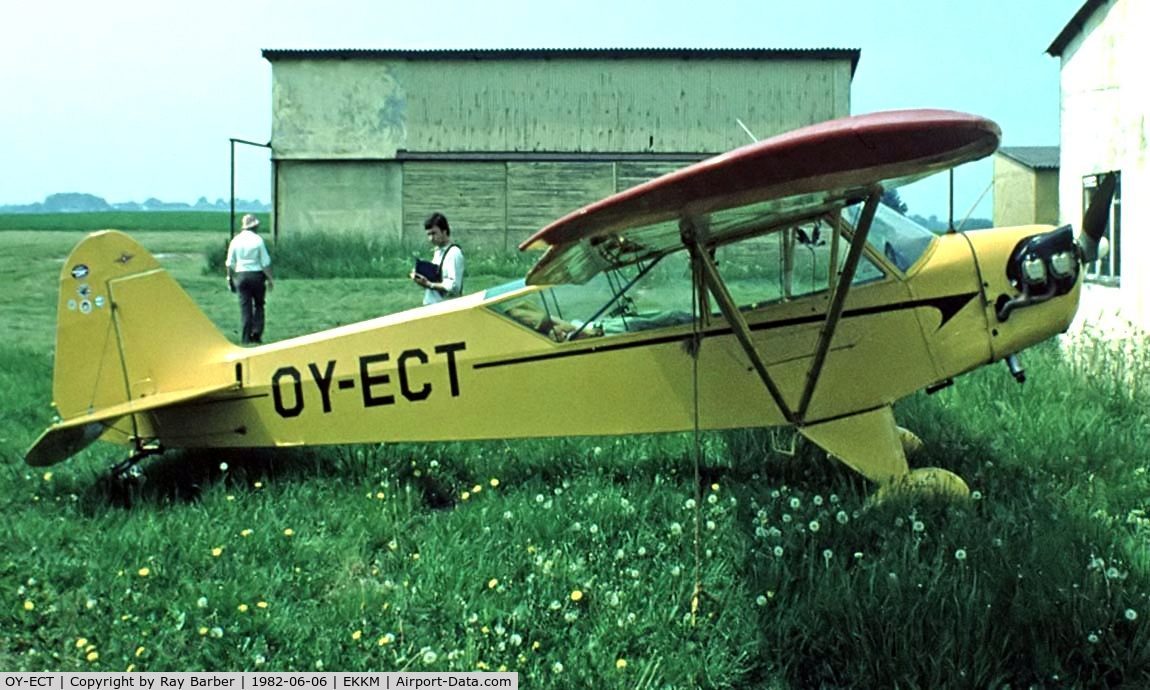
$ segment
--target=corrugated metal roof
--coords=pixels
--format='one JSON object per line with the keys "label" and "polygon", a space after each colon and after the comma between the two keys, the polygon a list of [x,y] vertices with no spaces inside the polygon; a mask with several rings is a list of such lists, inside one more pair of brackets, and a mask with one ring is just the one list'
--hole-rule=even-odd
{"label": "corrugated metal roof", "polygon": [[1050,56],[1059,57],[1067,46],[1081,31],[1094,12],[1111,0],[1087,0],[1049,46],[1046,51]]}
{"label": "corrugated metal roof", "polygon": [[813,48],[809,49],[720,48],[573,48],[555,49],[539,48],[535,49],[436,49],[414,50],[364,49],[264,49],[261,55],[270,62],[281,60],[337,60],[360,59],[423,60],[495,60],[583,59],[718,59],[794,60],[849,59],[853,78],[862,49]]}
{"label": "corrugated metal roof", "polygon": [[999,153],[1033,169],[1040,170],[1060,169],[1060,148],[1056,146],[1024,146],[1022,147],[1005,147],[998,149]]}

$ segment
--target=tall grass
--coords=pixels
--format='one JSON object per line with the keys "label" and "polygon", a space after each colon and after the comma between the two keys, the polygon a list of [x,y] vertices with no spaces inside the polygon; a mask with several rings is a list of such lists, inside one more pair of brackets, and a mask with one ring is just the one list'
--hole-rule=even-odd
{"label": "tall grass", "polygon": [[[432,250],[425,242],[415,245],[380,239],[373,235],[350,233],[307,233],[280,238],[270,249],[277,276],[293,278],[407,278],[413,267],[413,256],[430,257]],[[522,276],[538,258],[538,254],[507,254],[500,252],[470,251],[465,246],[466,276]],[[209,246],[205,252],[204,274],[223,274],[227,242],[219,242]]]}
{"label": "tall grass", "polygon": [[[1021,387],[1000,367],[980,369],[933,396],[913,395],[896,408],[901,423],[919,432],[927,447],[911,464],[949,467],[966,478],[976,493],[968,503],[897,499],[875,505],[869,485],[801,440],[786,454],[787,434],[753,430],[657,436],[341,447],[252,452],[169,452],[145,466],[144,483],[115,489],[101,478],[123,451],[101,443],[58,468],[28,469],[20,456],[49,418],[50,346],[34,346],[7,331],[0,334],[0,458],[0,504],[10,525],[0,553],[0,668],[8,670],[514,670],[524,687],[883,688],[1137,688],[1150,686],[1150,530],[1146,394],[1140,386],[1146,342],[1085,340],[1071,353],[1050,342],[1024,353],[1030,379]],[[327,322],[314,301],[360,289],[356,279],[293,281],[279,285],[269,318],[303,331]],[[178,277],[221,323],[234,320],[232,300],[194,258],[178,264]],[[31,301],[52,304],[45,296],[38,269],[22,279]],[[51,332],[54,317],[27,306],[27,328]],[[26,255],[0,257],[3,267],[52,253],[29,244]],[[375,309],[349,298],[341,310]]]}

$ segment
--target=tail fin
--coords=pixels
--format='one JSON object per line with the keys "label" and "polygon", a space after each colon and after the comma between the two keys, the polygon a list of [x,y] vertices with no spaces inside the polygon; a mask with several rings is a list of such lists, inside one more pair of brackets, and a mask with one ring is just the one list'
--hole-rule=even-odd
{"label": "tail fin", "polygon": [[216,391],[235,383],[235,376],[228,355],[236,349],[147,250],[120,231],[102,231],[89,235],[74,248],[61,270],[53,390],[54,406],[61,421],[47,431],[25,457],[30,464],[43,465],[64,460],[101,435],[97,432],[127,415],[133,423],[129,437],[107,439],[125,442],[148,436],[147,419],[138,418],[138,412]]}

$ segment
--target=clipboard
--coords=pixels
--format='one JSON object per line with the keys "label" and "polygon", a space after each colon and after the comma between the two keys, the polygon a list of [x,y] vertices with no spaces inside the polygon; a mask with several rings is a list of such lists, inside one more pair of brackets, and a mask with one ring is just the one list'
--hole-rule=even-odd
{"label": "clipboard", "polygon": [[433,262],[420,259],[417,256],[414,260],[414,272],[424,277],[430,282],[435,283],[441,282],[442,278],[442,272],[441,267]]}

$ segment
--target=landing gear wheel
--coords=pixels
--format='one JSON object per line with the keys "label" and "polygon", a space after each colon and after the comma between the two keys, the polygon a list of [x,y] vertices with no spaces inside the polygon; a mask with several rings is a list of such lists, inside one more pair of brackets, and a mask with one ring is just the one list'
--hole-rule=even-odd
{"label": "landing gear wheel", "polygon": [[970,489],[964,480],[956,474],[948,470],[940,468],[929,467],[915,469],[893,480],[879,488],[874,497],[876,502],[881,502],[893,496],[923,496],[959,500],[967,499],[970,494]]}

